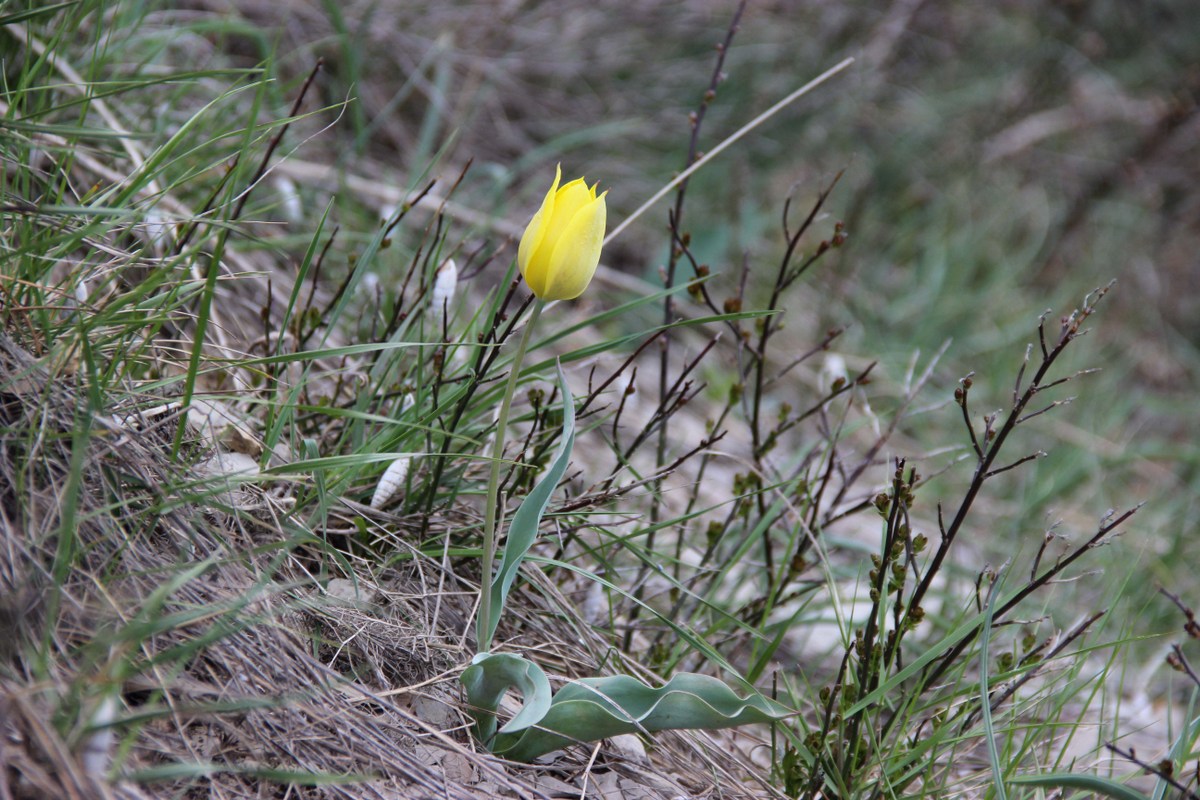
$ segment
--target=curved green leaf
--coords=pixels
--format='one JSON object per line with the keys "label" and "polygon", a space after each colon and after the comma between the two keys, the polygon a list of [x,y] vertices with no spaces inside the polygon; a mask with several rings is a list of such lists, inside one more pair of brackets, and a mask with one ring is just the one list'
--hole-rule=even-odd
{"label": "curved green leaf", "polygon": [[1088,774],[1062,773],[1051,773],[1043,775],[1035,775],[1010,778],[1008,783],[1030,785],[1042,787],[1077,789],[1109,797],[1115,800],[1150,800],[1147,796],[1125,785],[1110,779]]}
{"label": "curved green leaf", "polygon": [[492,640],[506,601],[522,561],[536,539],[541,519],[558,484],[567,469],[575,438],[575,416],[573,398],[559,364],[558,377],[563,409],[562,438],[559,448],[542,478],[526,497],[512,518],[499,566],[491,585],[491,601],[489,619],[479,619],[478,641],[487,643]]}
{"label": "curved green leaf", "polygon": [[516,655],[480,653],[476,655],[461,677],[472,714],[476,721],[475,731],[478,740],[487,745],[496,733],[495,712],[506,691],[514,686],[521,691],[524,701],[522,709],[501,729],[500,734],[524,729],[537,723],[550,708],[552,691],[545,673],[535,664]]}
{"label": "curved green leaf", "polygon": [[595,741],[621,734],[686,728],[713,729],[778,720],[794,713],[783,705],[756,694],[743,698],[721,680],[704,675],[680,673],[660,688],[653,688],[630,676],[616,676],[573,681],[560,690],[541,719],[520,732],[510,723],[496,739],[493,752],[514,760],[525,761],[577,742]]}
{"label": "curved green leaf", "polygon": [[[677,675],[659,689],[628,676],[583,679],[569,683],[552,698],[548,679],[538,666],[517,655],[478,653],[461,677],[476,723],[476,738],[495,753],[523,762],[576,742],[594,741],[621,734],[687,728],[713,729],[781,719],[795,712],[755,693],[743,698],[719,679],[687,673]],[[520,565],[537,537],[540,523],[555,488],[565,473],[574,443],[575,421],[573,400],[560,366],[557,371],[563,406],[562,440],[548,470],[513,515],[499,567],[491,584],[491,611],[488,619],[479,619],[479,642],[491,641]],[[507,689],[517,688],[525,698],[522,710],[498,731],[495,713]]]}

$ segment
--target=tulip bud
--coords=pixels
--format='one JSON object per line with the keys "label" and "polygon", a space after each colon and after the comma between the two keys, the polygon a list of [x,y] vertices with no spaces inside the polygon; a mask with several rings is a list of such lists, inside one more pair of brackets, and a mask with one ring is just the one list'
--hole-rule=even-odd
{"label": "tulip bud", "polygon": [[556,166],[556,177],[541,206],[528,225],[520,241],[518,253],[518,266],[531,291],[541,300],[569,300],[580,296],[590,283],[597,267],[605,232],[606,217],[605,192],[597,198],[595,185],[588,187],[582,177],[559,188],[561,168]]}

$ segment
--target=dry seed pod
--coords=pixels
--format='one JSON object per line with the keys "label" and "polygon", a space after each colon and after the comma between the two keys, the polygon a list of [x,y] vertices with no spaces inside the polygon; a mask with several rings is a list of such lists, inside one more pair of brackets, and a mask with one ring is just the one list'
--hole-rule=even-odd
{"label": "dry seed pod", "polygon": [[289,221],[295,223],[302,222],[304,215],[303,202],[298,188],[295,182],[285,175],[279,175],[274,179],[274,184],[284,217]]}
{"label": "dry seed pod", "polygon": [[836,353],[829,353],[826,358],[820,372],[820,385],[823,392],[831,392],[836,382],[839,386],[845,384],[849,378],[848,367],[844,358]]}
{"label": "dry seed pod", "polygon": [[118,703],[113,696],[107,695],[100,702],[92,715],[90,722],[96,730],[83,741],[80,757],[85,773],[100,780],[107,774],[111,763],[112,749],[115,739],[115,730],[111,725],[117,718]]}
{"label": "dry seed pod", "polygon": [[434,316],[439,319],[445,314],[453,301],[458,275],[457,265],[453,258],[449,258],[437,270],[434,277],[431,299]]}
{"label": "dry seed pod", "polygon": [[374,272],[366,272],[362,277],[354,291],[369,298],[377,297],[381,288],[381,280],[378,274]]}
{"label": "dry seed pod", "polygon": [[402,395],[398,411],[398,415],[403,415],[408,410],[415,406],[415,395],[411,391]]}
{"label": "dry seed pod", "polygon": [[74,287],[74,296],[77,302],[81,304],[86,303],[90,295],[90,288],[86,276],[81,275],[78,279]]}
{"label": "dry seed pod", "polygon": [[392,462],[385,471],[381,477],[370,502],[370,507],[374,509],[381,509],[402,487],[409,471],[410,457],[402,457]]}
{"label": "dry seed pod", "polygon": [[151,208],[144,213],[142,223],[140,227],[140,232],[143,239],[157,257],[162,257],[171,243],[171,235],[172,223],[157,209]]}

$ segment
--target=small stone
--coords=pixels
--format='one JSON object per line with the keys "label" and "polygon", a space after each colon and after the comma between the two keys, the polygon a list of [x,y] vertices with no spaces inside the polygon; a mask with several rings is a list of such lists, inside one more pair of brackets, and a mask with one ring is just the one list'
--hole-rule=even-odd
{"label": "small stone", "polygon": [[649,762],[644,743],[636,734],[620,734],[609,739],[610,746],[623,757],[639,764],[645,764]]}
{"label": "small stone", "polygon": [[326,592],[329,597],[352,604],[371,603],[375,598],[375,593],[362,583],[346,579],[336,578],[330,580],[326,587]]}
{"label": "small stone", "polygon": [[223,476],[243,475],[252,476],[258,474],[258,464],[253,458],[241,453],[220,453],[197,464],[197,470],[201,475],[210,477]]}
{"label": "small stone", "polygon": [[551,797],[558,798],[562,797],[579,798],[579,788],[552,776],[543,774],[536,777],[533,782],[536,788],[540,791]]}
{"label": "small stone", "polygon": [[453,728],[460,723],[458,715],[452,706],[438,698],[423,694],[416,694],[411,698],[410,705],[413,715],[436,730],[445,731]]}
{"label": "small stone", "polygon": [[620,787],[620,776],[615,772],[607,772],[599,775],[593,774],[590,783],[590,788],[596,793],[592,795],[589,791],[589,796],[593,796],[601,800],[627,800]]}
{"label": "small stone", "polygon": [[476,780],[476,770],[468,757],[461,753],[450,751],[445,751],[442,758],[442,766],[445,777],[450,782],[458,784],[465,784]]}

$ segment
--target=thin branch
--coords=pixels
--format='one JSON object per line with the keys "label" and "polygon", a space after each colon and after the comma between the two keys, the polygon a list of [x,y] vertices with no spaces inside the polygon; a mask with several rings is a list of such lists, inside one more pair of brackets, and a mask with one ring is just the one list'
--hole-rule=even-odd
{"label": "thin branch", "polygon": [[985,474],[984,478],[989,479],[995,476],[1013,469],[1031,461],[1044,457],[1048,454],[1043,451],[1038,452],[1025,456],[1006,466],[992,470]]}
{"label": "thin branch", "polygon": [[1169,760],[1165,760],[1156,764],[1150,764],[1139,759],[1134,749],[1123,750],[1113,742],[1106,742],[1105,747],[1112,752],[1128,760],[1141,768],[1147,773],[1153,775],[1167,783],[1180,792],[1180,797],[1190,800],[1200,800],[1200,796],[1185,785],[1176,780],[1173,775],[1173,763]]}

